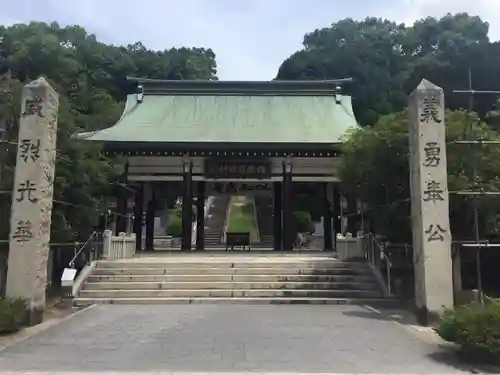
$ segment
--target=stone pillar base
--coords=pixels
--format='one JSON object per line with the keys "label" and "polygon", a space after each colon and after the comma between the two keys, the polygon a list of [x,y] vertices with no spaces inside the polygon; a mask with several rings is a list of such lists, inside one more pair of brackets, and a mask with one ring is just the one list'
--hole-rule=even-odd
{"label": "stone pillar base", "polygon": [[27,308],[25,319],[25,325],[30,326],[38,325],[39,324],[43,322],[44,315],[45,311],[45,307],[33,307],[31,308]]}

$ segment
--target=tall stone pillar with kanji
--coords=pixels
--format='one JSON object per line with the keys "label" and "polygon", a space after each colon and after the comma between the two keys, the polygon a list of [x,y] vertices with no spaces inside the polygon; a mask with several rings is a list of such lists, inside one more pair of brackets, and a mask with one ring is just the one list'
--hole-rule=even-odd
{"label": "tall stone pillar with kanji", "polygon": [[42,322],[45,307],[45,296],[47,281],[47,263],[49,255],[49,247],[53,198],[53,185],[55,168],[57,125],[57,117],[59,102],[58,95],[44,78],[39,78],[25,85],[22,93],[16,166],[12,196],[12,209],[10,225],[9,253],[6,292],[8,297],[26,299],[28,311],[28,324],[33,325]]}
{"label": "tall stone pillar with kanji", "polygon": [[409,109],[410,113],[409,132],[409,151],[412,225],[415,280],[415,299],[419,321],[423,324],[427,324],[436,318],[442,313],[444,308],[453,307],[453,289],[451,239],[449,212],[449,196],[447,180],[446,136],[444,112],[444,94],[441,88],[426,80],[422,81],[410,97]]}

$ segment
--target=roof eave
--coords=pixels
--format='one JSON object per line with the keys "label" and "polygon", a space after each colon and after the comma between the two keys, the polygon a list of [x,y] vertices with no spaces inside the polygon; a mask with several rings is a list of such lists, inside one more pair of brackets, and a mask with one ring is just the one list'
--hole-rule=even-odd
{"label": "roof eave", "polygon": [[104,150],[118,152],[178,152],[194,152],[198,151],[209,152],[239,151],[243,152],[262,151],[290,152],[297,151],[309,152],[338,150],[342,142],[330,143],[306,142],[302,143],[292,142],[262,142],[260,143],[250,142],[158,142],[104,141]]}

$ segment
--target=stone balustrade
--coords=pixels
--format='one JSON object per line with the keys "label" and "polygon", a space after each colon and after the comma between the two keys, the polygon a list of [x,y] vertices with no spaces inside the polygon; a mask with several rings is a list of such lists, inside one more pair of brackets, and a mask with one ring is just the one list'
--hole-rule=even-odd
{"label": "stone balustrade", "polygon": [[103,259],[108,260],[125,259],[134,257],[136,248],[136,235],[134,234],[119,233],[119,236],[113,236],[111,230],[106,230],[103,234]]}

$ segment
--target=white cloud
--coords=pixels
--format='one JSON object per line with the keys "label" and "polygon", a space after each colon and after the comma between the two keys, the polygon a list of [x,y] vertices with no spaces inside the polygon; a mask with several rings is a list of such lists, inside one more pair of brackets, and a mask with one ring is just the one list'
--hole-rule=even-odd
{"label": "white cloud", "polygon": [[265,80],[274,78],[282,61],[300,48],[304,34],[317,28],[328,26],[333,22],[348,17],[362,19],[368,16],[384,17],[406,23],[428,16],[440,17],[448,13],[466,12],[479,15],[491,25],[490,37],[497,41],[500,37],[500,0],[349,0],[308,0],[249,0],[83,0],[79,1],[57,0],[45,0],[43,7],[38,7],[36,0],[0,0],[3,7],[0,16],[0,23],[27,22],[31,20],[57,21],[61,24],[80,24],[106,43],[127,44],[140,40],[149,48],[160,49],[184,46],[211,47],[216,53],[220,79]]}

